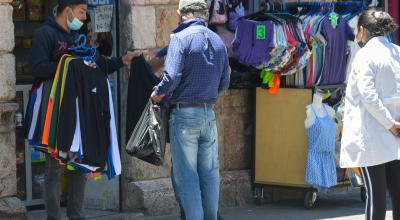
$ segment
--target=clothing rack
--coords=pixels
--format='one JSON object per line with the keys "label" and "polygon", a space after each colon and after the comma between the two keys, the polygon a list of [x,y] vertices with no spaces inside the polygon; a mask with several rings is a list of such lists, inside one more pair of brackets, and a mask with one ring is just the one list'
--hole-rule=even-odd
{"label": "clothing rack", "polygon": [[336,85],[329,85],[319,86],[315,86],[312,88],[312,92],[313,94],[319,90],[323,90],[338,89],[344,89],[346,88],[346,84],[338,84]]}
{"label": "clothing rack", "polygon": [[265,0],[265,2],[261,3],[262,8],[264,8],[264,10],[270,11],[271,9],[274,10],[284,11],[285,10],[297,9],[299,7],[362,7],[363,9],[367,8],[368,0],[352,1],[318,1],[310,2],[312,1],[302,2],[301,1],[295,2],[278,2],[269,0]]}
{"label": "clothing rack", "polygon": [[331,89],[342,88],[346,87],[346,84],[339,84],[337,85],[332,85],[318,86],[314,86],[314,89]]}

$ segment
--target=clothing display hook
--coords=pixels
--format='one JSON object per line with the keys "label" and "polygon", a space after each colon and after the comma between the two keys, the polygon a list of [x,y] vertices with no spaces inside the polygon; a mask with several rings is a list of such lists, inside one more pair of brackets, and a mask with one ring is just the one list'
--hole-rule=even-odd
{"label": "clothing display hook", "polygon": [[77,41],[77,46],[68,49],[76,53],[89,54],[81,57],[86,61],[95,61],[96,57],[96,48],[92,47],[88,47],[86,41],[87,43],[87,39],[85,35],[82,34],[78,36]]}

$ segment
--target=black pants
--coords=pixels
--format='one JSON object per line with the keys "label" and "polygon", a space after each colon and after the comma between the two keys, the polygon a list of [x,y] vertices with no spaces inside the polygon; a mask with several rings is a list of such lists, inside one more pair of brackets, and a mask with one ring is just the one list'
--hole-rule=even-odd
{"label": "black pants", "polygon": [[388,190],[392,200],[393,214],[393,220],[400,220],[400,160],[396,160],[388,163],[375,166],[361,168],[366,189],[367,189],[366,214],[366,220],[384,220],[386,215],[386,193],[388,188]]}

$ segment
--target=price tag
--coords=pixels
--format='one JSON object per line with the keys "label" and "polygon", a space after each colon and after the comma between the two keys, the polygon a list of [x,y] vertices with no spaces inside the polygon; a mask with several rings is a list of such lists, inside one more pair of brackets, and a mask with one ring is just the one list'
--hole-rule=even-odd
{"label": "price tag", "polygon": [[338,18],[339,18],[337,13],[333,12],[330,13],[330,18],[331,24],[335,29],[338,24]]}
{"label": "price tag", "polygon": [[257,25],[256,30],[256,39],[259,40],[265,40],[266,38],[266,26],[264,25]]}

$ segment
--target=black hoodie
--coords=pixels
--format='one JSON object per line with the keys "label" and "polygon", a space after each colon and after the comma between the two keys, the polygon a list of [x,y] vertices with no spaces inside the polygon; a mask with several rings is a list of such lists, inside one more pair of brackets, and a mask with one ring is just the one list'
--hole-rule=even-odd
{"label": "black hoodie", "polygon": [[[69,33],[56,23],[54,17],[49,17],[43,26],[37,30],[34,36],[29,56],[29,61],[30,71],[32,75],[41,81],[53,78],[57,68],[58,62],[65,50],[73,46],[74,42],[78,35],[73,32]],[[112,73],[123,66],[122,60],[119,56],[118,58],[107,59],[106,65],[100,65],[102,70],[107,73]],[[106,69],[101,67],[106,66]]]}

